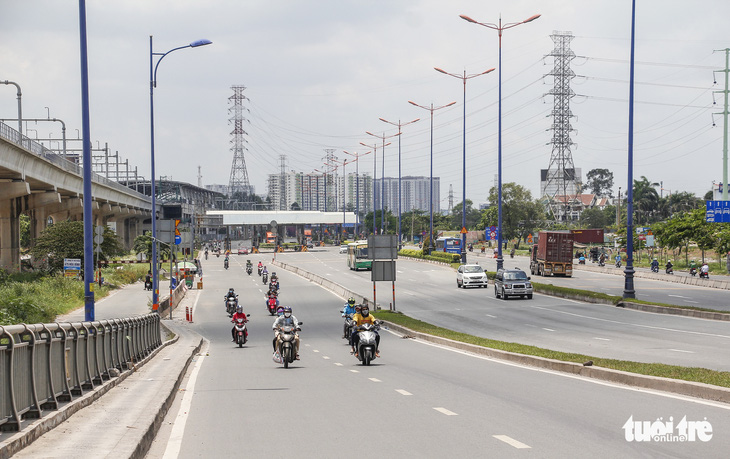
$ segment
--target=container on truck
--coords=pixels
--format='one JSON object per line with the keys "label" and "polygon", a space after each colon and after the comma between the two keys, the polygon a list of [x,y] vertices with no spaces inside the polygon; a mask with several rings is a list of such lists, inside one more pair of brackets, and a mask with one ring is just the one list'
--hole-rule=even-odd
{"label": "container on truck", "polygon": [[550,276],[559,276],[572,277],[573,247],[574,235],[568,231],[539,231],[537,243],[533,245],[531,252],[530,270],[533,275]]}

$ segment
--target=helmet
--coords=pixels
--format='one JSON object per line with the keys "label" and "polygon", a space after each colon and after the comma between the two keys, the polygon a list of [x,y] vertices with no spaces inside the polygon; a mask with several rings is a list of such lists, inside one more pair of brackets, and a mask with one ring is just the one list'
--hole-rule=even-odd
{"label": "helmet", "polygon": [[241,305],[240,304],[237,308],[237,312],[240,313],[244,312],[243,311],[243,309]]}
{"label": "helmet", "polygon": [[348,300],[348,305],[353,306],[355,305],[355,299],[352,297],[351,296]]}
{"label": "helmet", "polygon": [[367,305],[363,305],[361,309],[361,314],[363,317],[367,317],[369,314],[369,308]]}
{"label": "helmet", "polygon": [[360,305],[356,305],[355,308],[356,312],[360,312],[362,308],[362,306]]}
{"label": "helmet", "polygon": [[652,259],[655,261],[657,261],[657,258],[655,257]]}
{"label": "helmet", "polygon": [[277,310],[277,315],[279,316],[283,315],[284,309],[283,307],[279,307]]}
{"label": "helmet", "polygon": [[229,288],[229,292],[227,293],[231,294],[234,293],[234,288]]}
{"label": "helmet", "polygon": [[284,317],[288,318],[291,317],[292,313],[292,311],[290,307],[285,307],[283,310]]}
{"label": "helmet", "polygon": [[272,270],[272,277],[276,277],[276,272],[273,272]]}

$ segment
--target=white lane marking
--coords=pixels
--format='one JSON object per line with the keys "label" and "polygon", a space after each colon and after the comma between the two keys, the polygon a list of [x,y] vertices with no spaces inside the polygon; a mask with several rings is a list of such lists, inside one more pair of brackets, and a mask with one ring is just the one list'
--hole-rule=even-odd
{"label": "white lane marking", "polygon": [[321,351],[317,350],[313,350],[314,353],[318,353]]}
{"label": "white lane marking", "polygon": [[554,332],[555,330],[547,328],[541,328],[546,331]]}
{"label": "white lane marking", "polygon": [[[560,311],[545,307],[535,306],[529,306],[532,308],[539,309],[556,313],[593,320],[623,325],[627,325],[642,328],[665,331],[681,333],[730,339],[730,335],[725,335],[676,329],[664,327],[659,327],[648,325],[636,324],[628,322],[600,318],[564,311]],[[691,317],[687,317],[686,319],[691,319]],[[699,320],[707,320],[705,319],[696,319]]]}
{"label": "white lane marking", "polygon": [[184,432],[191,406],[194,394],[194,390],[198,374],[203,361],[205,357],[204,350],[201,350],[197,357],[186,386],[180,405],[178,413],[173,423],[173,425],[163,457],[163,459],[173,459],[178,457],[184,436]]}
{"label": "white lane marking", "polygon": [[196,297],[193,305],[191,314],[194,315],[196,307],[197,307],[198,301],[200,297],[200,290],[196,290],[197,295]]}
{"label": "white lane marking", "polygon": [[687,297],[680,295],[669,294],[666,296],[673,297],[687,299],[691,298],[689,297]]}
{"label": "white lane marking", "polygon": [[312,345],[308,344],[305,344],[306,347],[310,347]]}
{"label": "white lane marking", "polygon": [[328,360],[331,358],[327,356],[323,356],[323,359]]}
{"label": "white lane marking", "polygon": [[382,381],[376,378],[367,378],[373,382],[380,382]]}
{"label": "white lane marking", "polygon": [[410,292],[409,292],[405,291],[407,292],[402,292],[408,295],[415,296],[415,294]]}
{"label": "white lane marking", "polygon": [[700,303],[696,301],[686,300],[682,300],[686,303],[689,303],[698,304]]}
{"label": "white lane marking", "polygon": [[485,314],[485,316],[492,318],[496,318],[496,316],[488,314]]}
{"label": "white lane marking", "polygon": [[335,362],[337,363],[334,363],[334,365],[339,366],[343,366],[343,364],[339,363]]}
{"label": "white lane marking", "polygon": [[[557,371],[526,366],[503,360],[487,357],[441,345],[420,340],[409,340],[409,342],[435,347],[440,349],[491,362],[523,369],[523,370],[534,371],[572,379],[580,380],[589,383],[611,387],[618,389],[651,394],[662,397],[723,409],[730,411],[730,405],[723,403],[719,403],[705,400],[697,399],[691,397],[663,392],[656,390],[626,386],[609,382],[597,380],[581,376],[573,375]],[[390,333],[396,336],[404,336],[392,330],[386,330]]]}
{"label": "white lane marking", "polygon": [[610,339],[604,338],[594,337],[594,339],[599,340],[606,341],[610,341]]}
{"label": "white lane marking", "polygon": [[402,395],[407,396],[411,396],[412,394],[407,391],[406,391],[402,389],[396,389],[396,393],[397,392]]}
{"label": "white lane marking", "polygon": [[531,448],[530,446],[520,442],[506,435],[493,435],[493,437],[506,443],[518,449],[527,449]]}
{"label": "white lane marking", "polygon": [[359,372],[358,370],[352,370],[351,368],[350,372],[356,373],[360,373]]}
{"label": "white lane marking", "polygon": [[457,414],[445,408],[441,407],[433,407],[433,409],[445,415],[450,416],[456,416]]}
{"label": "white lane marking", "polygon": [[694,353],[696,352],[686,350],[674,349],[668,349],[671,351],[685,353]]}

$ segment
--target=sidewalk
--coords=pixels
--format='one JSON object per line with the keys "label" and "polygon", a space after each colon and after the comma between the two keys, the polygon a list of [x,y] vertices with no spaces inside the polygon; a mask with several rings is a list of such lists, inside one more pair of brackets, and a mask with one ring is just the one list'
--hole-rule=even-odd
{"label": "sidewalk", "polygon": [[[152,292],[144,290],[144,282],[138,282],[126,285],[120,289],[111,291],[108,296],[96,301],[94,306],[95,320],[118,318],[127,317],[144,314],[151,312],[151,305]],[[65,315],[60,315],[56,318],[56,322],[79,322],[85,320],[85,310],[83,306]],[[166,290],[161,292],[161,299],[168,296],[169,292]]]}
{"label": "sidewalk", "polygon": [[[1,448],[14,441],[24,442],[31,438],[33,429],[42,424],[56,426],[13,456],[19,458],[53,458],[88,457],[142,458],[146,453],[158,429],[174,399],[187,368],[204,342],[201,336],[189,330],[185,321],[185,306],[194,306],[200,292],[194,289],[187,294],[173,314],[173,320],[165,319],[161,323],[176,335],[174,339],[163,337],[164,346],[135,371],[110,380],[102,387],[88,393],[55,411],[49,413],[41,419],[25,425],[22,431],[14,434],[0,443]],[[124,288],[101,303],[108,303],[98,309],[111,311],[113,316],[120,317],[147,311],[135,308],[136,301],[130,301]],[[99,398],[71,416],[67,411],[73,412],[74,403],[83,403],[87,397]],[[140,283],[132,284],[130,295],[135,298],[150,293],[144,291]],[[100,398],[97,393],[103,391],[109,385],[114,386]],[[8,457],[4,451],[0,450],[0,458]],[[168,331],[163,327],[163,335]]]}

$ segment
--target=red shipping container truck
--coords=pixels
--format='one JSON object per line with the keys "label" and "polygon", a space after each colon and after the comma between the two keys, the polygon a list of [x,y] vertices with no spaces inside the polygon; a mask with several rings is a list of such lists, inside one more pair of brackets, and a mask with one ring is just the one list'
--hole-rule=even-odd
{"label": "red shipping container truck", "polygon": [[532,275],[551,276],[549,275],[558,276],[572,277],[573,246],[574,236],[570,231],[540,231],[538,234],[538,242],[532,246],[530,267]]}
{"label": "red shipping container truck", "polygon": [[604,244],[604,229],[580,229],[578,230],[570,230],[574,238],[574,242],[582,244]]}

